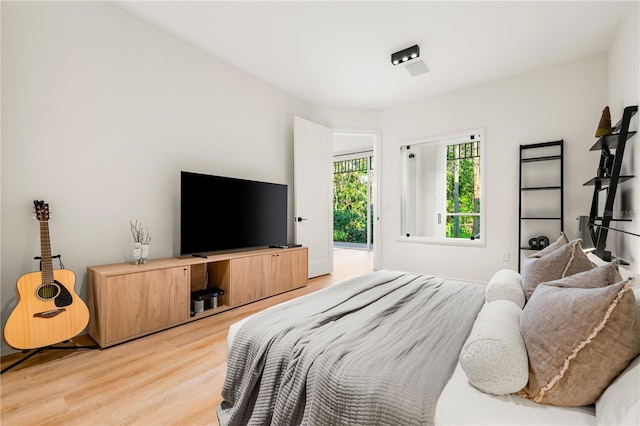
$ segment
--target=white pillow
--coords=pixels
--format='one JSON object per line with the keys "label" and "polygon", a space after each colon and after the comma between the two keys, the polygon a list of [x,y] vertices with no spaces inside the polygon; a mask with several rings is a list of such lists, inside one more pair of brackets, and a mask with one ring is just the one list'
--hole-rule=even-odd
{"label": "white pillow", "polygon": [[484,305],[477,317],[472,330],[462,349],[460,356],[460,363],[470,383],[481,391],[497,395],[504,395],[516,392],[523,388],[528,383],[528,358],[525,345],[521,335],[519,326],[522,309],[515,303],[508,300],[497,300]]}
{"label": "white pillow", "polygon": [[613,381],[596,402],[596,420],[598,425],[640,425],[640,356],[634,359],[626,370],[622,373]]}
{"label": "white pillow", "polygon": [[503,269],[496,272],[487,285],[485,293],[486,302],[488,303],[499,300],[510,300],[523,309],[525,302],[525,296],[522,284],[521,275],[515,271],[507,269]]}

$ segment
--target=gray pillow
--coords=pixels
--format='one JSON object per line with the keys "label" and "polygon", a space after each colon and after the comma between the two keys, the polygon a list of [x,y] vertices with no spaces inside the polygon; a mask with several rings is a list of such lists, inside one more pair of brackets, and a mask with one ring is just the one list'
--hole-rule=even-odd
{"label": "gray pillow", "polygon": [[604,287],[624,280],[618,269],[618,266],[614,263],[607,263],[589,270],[577,273],[558,280],[545,282],[545,284],[566,288],[595,288]]}
{"label": "gray pillow", "polygon": [[631,290],[633,282],[629,280],[597,288],[577,288],[540,284],[522,312],[520,329],[527,349],[529,361],[529,380],[527,386],[517,394],[538,403],[562,406],[581,406],[593,404],[610,384],[640,352],[640,309]]}
{"label": "gray pillow", "polygon": [[581,244],[581,240],[575,240],[562,246],[556,250],[539,258],[531,257],[527,258],[524,263],[522,269],[522,283],[526,298],[528,301],[538,285],[542,283],[559,279],[581,272],[593,269],[595,266],[588,258],[582,249]]}

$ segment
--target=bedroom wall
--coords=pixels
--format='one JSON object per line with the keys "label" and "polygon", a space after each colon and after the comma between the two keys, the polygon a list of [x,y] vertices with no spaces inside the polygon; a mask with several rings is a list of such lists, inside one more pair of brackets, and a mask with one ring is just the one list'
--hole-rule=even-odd
{"label": "bedroom wall", "polygon": [[[32,199],[46,199],[54,210],[50,224],[53,253],[61,253],[66,267],[76,272],[76,290],[86,299],[86,266],[128,261],[131,244],[128,221],[138,219],[152,230],[151,258],[174,256],[178,242],[177,222],[178,174],[181,169],[292,184],[292,116],[298,115],[332,128],[369,130],[382,129],[381,199],[380,268],[409,270],[486,281],[497,268],[517,268],[517,145],[564,137],[567,142],[567,230],[575,232],[574,217],[589,211],[591,192],[581,186],[595,170],[595,161],[588,151],[602,106],[607,104],[607,55],[603,54],[382,111],[341,109],[307,104],[182,41],[106,2],[0,2],[2,25],[2,73],[1,220],[2,242],[0,246],[2,327],[15,303],[16,278],[38,268],[32,257],[40,253],[37,223],[31,219]],[[473,128],[486,127],[488,150],[488,240],[486,248],[460,248],[399,243],[399,148],[401,141]],[[618,41],[628,55],[630,35],[623,32]],[[499,262],[502,251],[510,252],[510,263]],[[617,66],[618,60],[609,59],[609,66]]]}
{"label": "bedroom wall", "polygon": [[[639,104],[640,98],[640,60],[638,52],[640,52],[640,4],[635,2],[632,9],[620,27],[609,51],[609,104],[614,125],[622,116],[624,107]],[[630,232],[640,235],[640,177],[619,185],[619,195],[614,210],[624,216],[633,220],[632,222],[616,222],[615,227]],[[640,237],[614,232],[609,234],[613,238],[610,247],[614,247],[614,252],[623,259],[631,263],[630,267],[636,274],[640,274]],[[640,139],[636,136],[626,145],[623,166],[623,173],[640,176]],[[636,114],[632,123],[632,129],[637,130],[640,115]]]}
{"label": "bedroom wall", "polygon": [[139,220],[151,230],[150,258],[170,257],[177,253],[179,170],[186,170],[291,184],[293,179],[292,116],[310,116],[310,105],[286,94],[110,4],[101,2],[2,2],[2,141],[1,164],[2,200],[1,290],[2,328],[16,302],[15,283],[21,275],[38,269],[33,257],[40,254],[38,224],[32,218],[33,199],[45,199],[53,209],[50,224],[52,252],[62,254],[65,266],[76,273],[76,291],[86,300],[86,266],[129,261],[131,246],[129,220]]}
{"label": "bedroom wall", "polygon": [[362,130],[380,130],[380,110],[368,109],[367,110],[359,109],[340,108],[320,106],[312,106],[310,119],[318,123],[333,129]]}
{"label": "bedroom wall", "polygon": [[[565,230],[572,237],[577,229],[576,217],[589,213],[592,191],[581,185],[591,178],[597,167],[597,159],[587,151],[594,142],[594,134],[602,109],[608,102],[607,54],[600,54],[505,79],[382,111],[383,146],[382,153],[383,174],[381,228],[381,268],[414,271],[464,279],[487,281],[498,269],[509,268],[517,270],[518,248],[518,201],[519,145],[561,139],[565,139]],[[400,146],[403,141],[458,132],[479,127],[486,128],[487,167],[486,176],[487,223],[486,247],[463,247],[400,242]],[[501,262],[501,252],[509,252],[509,262]]]}

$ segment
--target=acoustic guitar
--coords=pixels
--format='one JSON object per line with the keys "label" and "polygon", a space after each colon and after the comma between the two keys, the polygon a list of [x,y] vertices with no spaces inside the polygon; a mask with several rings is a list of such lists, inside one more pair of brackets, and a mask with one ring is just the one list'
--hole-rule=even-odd
{"label": "acoustic guitar", "polygon": [[18,296],[18,303],[10,315],[4,329],[4,336],[7,343],[15,349],[32,349],[43,348],[69,339],[80,333],[87,325],[89,318],[88,308],[74,290],[75,275],[72,271],[64,269],[53,269],[50,244],[48,223],[49,217],[49,206],[42,201],[34,201],[36,217],[40,224],[41,260],[41,271],[29,273],[22,276],[17,280],[16,289]]}

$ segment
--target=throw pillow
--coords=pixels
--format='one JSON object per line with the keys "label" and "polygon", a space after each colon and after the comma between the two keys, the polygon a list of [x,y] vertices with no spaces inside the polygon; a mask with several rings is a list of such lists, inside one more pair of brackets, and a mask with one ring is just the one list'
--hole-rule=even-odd
{"label": "throw pillow", "polygon": [[512,302],[507,300],[499,300],[485,304],[479,313],[469,336],[462,349],[460,356],[460,365],[465,372],[470,383],[477,388],[484,392],[496,395],[504,395],[516,392],[521,389],[527,384],[528,376],[528,365],[526,348],[520,333],[519,325],[522,309]]}
{"label": "throw pillow", "polygon": [[574,240],[558,249],[539,258],[530,257],[525,260],[522,269],[522,283],[526,298],[529,299],[538,285],[544,282],[555,280],[594,268],[594,266],[582,249],[581,244],[581,240]]}
{"label": "throw pillow", "polygon": [[539,403],[563,406],[581,406],[593,404],[607,387],[627,366],[632,359],[640,353],[640,311],[631,289],[634,281],[628,280],[598,288],[574,288],[543,284],[537,288],[522,313],[520,329],[529,355],[529,381],[526,387],[517,394]]}
{"label": "throw pillow", "polygon": [[498,271],[493,275],[486,288],[485,295],[486,302],[488,303],[499,300],[509,300],[515,303],[521,308],[524,306],[525,300],[524,292],[522,288],[522,282],[520,274],[512,270],[506,269]]}
{"label": "throw pillow", "polygon": [[566,288],[597,288],[624,281],[618,269],[618,266],[614,263],[606,263],[602,265],[589,270],[577,273],[558,280],[545,282],[545,284]]}

